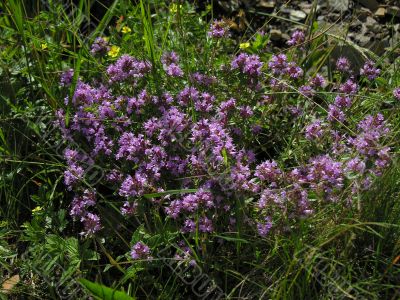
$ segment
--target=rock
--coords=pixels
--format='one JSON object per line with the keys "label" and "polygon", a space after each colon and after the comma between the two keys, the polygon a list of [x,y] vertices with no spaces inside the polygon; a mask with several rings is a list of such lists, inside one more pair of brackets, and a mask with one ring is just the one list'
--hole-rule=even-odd
{"label": "rock", "polygon": [[[299,4],[299,8],[307,14],[307,15],[311,13],[312,5],[313,4],[307,3],[302,2],[300,3]],[[318,7],[317,8],[318,10]]]}
{"label": "rock", "polygon": [[268,9],[272,9],[274,8],[276,4],[275,1],[271,1],[261,0],[259,1],[257,6]]}
{"label": "rock", "polygon": [[282,34],[281,30],[277,29],[271,29],[270,34],[270,39],[273,41],[278,41],[282,40]]}
{"label": "rock", "polygon": [[357,10],[355,14],[357,15],[359,20],[364,21],[365,21],[368,16],[372,15],[371,11],[367,8],[362,8],[359,10]]}
{"label": "rock", "polygon": [[293,10],[290,12],[290,16],[289,16],[291,20],[296,21],[300,21],[304,20],[307,16],[308,15],[304,12],[299,10]]}
{"label": "rock", "polygon": [[239,7],[239,0],[227,1],[223,1],[219,0],[218,3],[222,8],[224,10],[227,12],[232,13],[238,9]]}
{"label": "rock", "polygon": [[380,18],[381,18],[385,17],[386,13],[386,8],[384,7],[379,7],[376,11],[374,15]]}
{"label": "rock", "polygon": [[373,32],[376,33],[380,32],[381,28],[377,21],[371,17],[367,16],[369,17],[366,18],[365,25],[367,29],[368,30]]}
{"label": "rock", "polygon": [[373,11],[377,9],[378,9],[379,3],[375,0],[358,0],[358,3],[369,9]]}
{"label": "rock", "polygon": [[355,35],[355,39],[356,41],[359,46],[364,47],[370,42],[371,38],[365,34],[364,33],[364,29],[363,32],[360,34]]}
{"label": "rock", "polygon": [[349,6],[349,0],[328,0],[329,7],[337,11],[343,12],[348,10]]}

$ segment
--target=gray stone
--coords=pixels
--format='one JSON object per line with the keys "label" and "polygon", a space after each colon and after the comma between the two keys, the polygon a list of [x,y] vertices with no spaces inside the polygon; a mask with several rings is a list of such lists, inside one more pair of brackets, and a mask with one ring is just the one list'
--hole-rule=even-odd
{"label": "gray stone", "polygon": [[264,8],[268,9],[272,9],[274,8],[276,4],[275,1],[260,0],[258,3],[258,6]]}
{"label": "gray stone", "polygon": [[363,21],[367,21],[366,20],[367,17],[372,15],[372,12],[368,9],[363,7],[360,9],[355,11],[357,12],[355,13],[359,20]]}
{"label": "gray stone", "polygon": [[308,15],[304,12],[299,10],[292,10],[290,13],[290,19],[294,21],[300,21],[304,20],[307,16]]}
{"label": "gray stone", "polygon": [[343,12],[348,10],[349,6],[349,0],[328,0],[329,7],[337,11]]}
{"label": "gray stone", "polygon": [[375,0],[358,0],[358,4],[359,3],[364,6],[373,11],[376,11],[374,10],[378,9],[379,3]]}
{"label": "gray stone", "polygon": [[282,40],[282,34],[281,30],[277,29],[271,29],[270,34],[270,39],[273,41],[277,41]]}
{"label": "gray stone", "polygon": [[371,31],[376,32],[380,30],[380,26],[379,25],[375,19],[369,16],[366,19],[365,24],[366,28]]}

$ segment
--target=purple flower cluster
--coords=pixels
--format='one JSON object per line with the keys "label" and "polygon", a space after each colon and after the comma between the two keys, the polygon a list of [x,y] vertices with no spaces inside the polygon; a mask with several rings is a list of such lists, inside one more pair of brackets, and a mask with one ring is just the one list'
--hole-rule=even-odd
{"label": "purple flower cluster", "polygon": [[70,69],[63,72],[62,73],[60,77],[60,85],[62,86],[69,87],[72,82],[73,77],[74,73],[74,70],[72,69]]}
{"label": "purple flower cluster", "polygon": [[167,52],[162,55],[161,59],[164,69],[169,76],[174,77],[181,77],[183,76],[183,72],[179,66],[178,64],[179,60],[179,56],[174,52]]}
{"label": "purple flower cluster", "polygon": [[376,68],[374,62],[370,60],[367,60],[364,65],[360,70],[360,75],[362,75],[366,77],[371,81],[378,77],[380,73],[380,69]]}
{"label": "purple flower cluster", "polygon": [[393,90],[393,96],[394,96],[396,100],[400,100],[400,87],[396,88]]}
{"label": "purple flower cluster", "polygon": [[132,247],[131,251],[131,255],[132,259],[137,260],[148,260],[152,258],[150,254],[150,248],[145,244],[143,242],[139,241]]}
{"label": "purple flower cluster", "polygon": [[289,46],[298,46],[303,44],[305,40],[305,35],[303,31],[297,30],[292,34],[292,35],[290,39],[287,43]]}
{"label": "purple flower cluster", "polygon": [[313,140],[321,138],[323,136],[324,132],[322,125],[321,120],[315,120],[315,121],[307,126],[306,125],[305,132],[305,137],[309,140]]}
{"label": "purple flower cluster", "polygon": [[259,56],[255,55],[249,55],[245,53],[241,53],[232,60],[231,64],[231,68],[234,70],[238,69],[240,72],[246,75],[256,77],[261,75],[262,73],[261,71],[263,66],[263,62],[261,62]]}
{"label": "purple flower cluster", "polygon": [[99,56],[103,56],[107,54],[107,53],[110,49],[108,41],[101,37],[97,37],[91,47],[91,49],[90,51],[92,55]]}
{"label": "purple flower cluster", "polygon": [[122,55],[115,63],[110,65],[107,69],[107,74],[109,77],[111,83],[120,82],[126,80],[130,80],[134,81],[144,76],[149,73],[152,67],[151,63],[147,61],[138,60],[132,56],[126,55]]}
{"label": "purple flower cluster", "polygon": [[[305,217],[313,212],[323,200],[337,201],[355,186],[367,187],[390,163],[390,148],[383,143],[390,131],[382,115],[368,116],[353,130],[346,129],[355,127],[350,111],[357,103],[357,95],[360,89],[354,78],[349,76],[350,65],[347,59],[338,59],[338,69],[346,74],[330,84],[337,96],[327,99],[330,103],[318,110],[312,101],[319,99],[318,93],[327,87],[327,80],[320,73],[311,78],[295,61],[289,61],[285,54],[272,55],[266,71],[261,56],[242,53],[230,58],[230,66],[225,65],[217,70],[188,70],[189,83],[179,66],[179,55],[174,52],[164,52],[160,61],[165,72],[160,72],[160,81],[156,88],[150,79],[152,64],[126,54],[107,66],[105,76],[89,82],[78,80],[73,96],[65,99],[71,114],[69,123],[63,110],[57,111],[57,124],[70,146],[64,153],[66,163],[64,182],[68,190],[75,192],[70,211],[71,216],[82,223],[84,236],[93,235],[102,228],[96,202],[96,189],[87,190],[88,169],[97,164],[104,169],[105,175],[95,188],[106,186],[113,191],[112,197],[124,217],[144,218],[142,209],[158,211],[182,234],[190,235],[199,234],[206,235],[234,229],[238,216],[236,203],[243,202],[241,208],[248,217],[243,224],[262,237],[268,234],[283,216],[291,218]],[[295,142],[304,147],[313,147],[312,157],[302,156],[302,162],[279,160],[275,157],[260,161],[260,144],[275,144],[274,140],[264,136],[281,126],[293,126],[305,120],[314,120],[302,129],[306,138],[299,137]],[[133,246],[131,254],[133,259],[150,259],[150,248],[141,241]],[[227,29],[220,20],[211,25],[210,36],[217,39],[227,35]],[[361,72],[370,79],[380,73],[368,62]],[[304,34],[299,31],[293,34],[289,45],[298,45],[304,43]],[[69,86],[73,74],[72,69],[61,78],[61,86]],[[92,53],[98,55],[103,44],[99,39],[92,49]],[[182,194],[163,192],[172,190],[192,190]],[[400,91],[394,90],[393,95],[400,98]],[[88,149],[90,153],[86,154],[82,149]]]}
{"label": "purple flower cluster", "polygon": [[220,38],[227,37],[229,33],[227,25],[223,20],[214,20],[210,25],[210,30],[209,28],[208,36],[209,36],[213,38]]}
{"label": "purple flower cluster", "polygon": [[345,72],[349,72],[350,70],[350,64],[349,60],[345,57],[341,57],[337,59],[336,63],[336,67],[338,71]]}

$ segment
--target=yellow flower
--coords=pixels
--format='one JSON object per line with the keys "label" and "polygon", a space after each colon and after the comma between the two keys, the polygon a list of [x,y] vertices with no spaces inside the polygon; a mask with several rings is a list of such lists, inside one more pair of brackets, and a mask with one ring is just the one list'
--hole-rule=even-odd
{"label": "yellow flower", "polygon": [[33,215],[34,214],[44,209],[40,206],[38,206],[36,207],[32,210]]}
{"label": "yellow flower", "polygon": [[[176,3],[172,3],[174,4],[171,4],[170,8],[170,12],[173,13],[177,13],[178,9],[178,5]],[[180,11],[182,9],[182,5],[180,3],[179,7]]]}
{"label": "yellow flower", "polygon": [[121,31],[123,31],[121,32],[125,34],[128,33],[132,31],[128,26],[124,26]]}
{"label": "yellow flower", "polygon": [[109,37],[102,37],[104,41],[108,42],[109,41]]}
{"label": "yellow flower", "polygon": [[42,51],[43,50],[48,48],[48,47],[47,43],[42,43],[41,46]]}
{"label": "yellow flower", "polygon": [[239,47],[241,49],[245,49],[249,47],[250,47],[250,43],[248,42],[244,42],[246,43],[241,43]]}
{"label": "yellow flower", "polygon": [[113,45],[108,53],[109,56],[112,57],[117,57],[119,53],[120,49],[120,47]]}

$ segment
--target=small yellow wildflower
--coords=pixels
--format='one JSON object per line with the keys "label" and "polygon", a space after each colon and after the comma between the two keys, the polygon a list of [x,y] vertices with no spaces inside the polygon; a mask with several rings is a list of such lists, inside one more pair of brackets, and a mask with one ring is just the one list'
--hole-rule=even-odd
{"label": "small yellow wildflower", "polygon": [[249,47],[250,47],[250,43],[248,42],[244,42],[246,43],[241,43],[239,46],[240,49],[245,49]]}
{"label": "small yellow wildflower", "polygon": [[[170,12],[173,13],[177,13],[178,9],[178,5],[175,3],[173,3],[170,7]],[[180,11],[182,9],[182,5],[180,3],[179,7]]]}
{"label": "small yellow wildflower", "polygon": [[34,214],[41,211],[42,210],[44,209],[40,206],[35,207],[32,211],[33,215]]}
{"label": "small yellow wildflower", "polygon": [[103,40],[107,42],[109,41],[109,37],[102,37]]}
{"label": "small yellow wildflower", "polygon": [[121,31],[123,31],[121,32],[125,34],[128,33],[132,31],[128,26],[124,26]]}
{"label": "small yellow wildflower", "polygon": [[44,50],[48,48],[48,47],[47,43],[42,43],[41,45],[41,49]]}
{"label": "small yellow wildflower", "polygon": [[120,47],[113,45],[108,53],[109,56],[112,57],[117,57],[119,53],[120,49]]}

